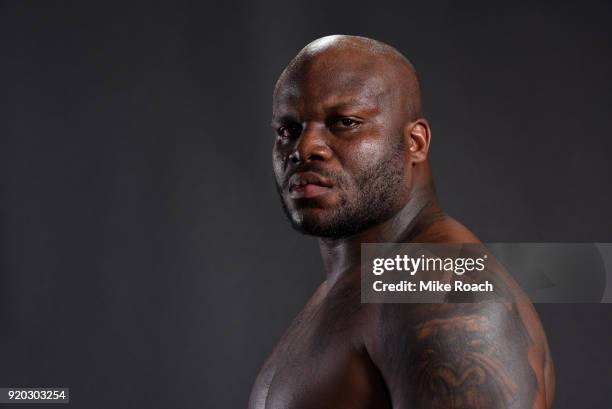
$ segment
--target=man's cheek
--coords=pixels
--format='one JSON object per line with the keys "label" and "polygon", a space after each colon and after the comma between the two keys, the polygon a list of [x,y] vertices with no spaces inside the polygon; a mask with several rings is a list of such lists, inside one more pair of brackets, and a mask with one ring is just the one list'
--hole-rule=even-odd
{"label": "man's cheek", "polygon": [[390,142],[386,138],[378,136],[371,136],[373,137],[363,138],[351,144],[350,149],[347,150],[346,160],[363,165],[360,167],[367,167],[366,164],[371,163],[376,163],[385,158],[389,150]]}
{"label": "man's cheek", "polygon": [[364,141],[354,146],[353,146],[351,150],[347,151],[344,160],[344,168],[346,173],[350,175],[350,179],[354,181],[359,180],[361,175],[368,174],[368,170],[375,167],[380,163],[388,161],[389,149],[378,141]]}
{"label": "man's cheek", "polygon": [[284,173],[286,165],[286,155],[279,147],[275,145],[272,151],[272,162],[274,173],[278,181]]}

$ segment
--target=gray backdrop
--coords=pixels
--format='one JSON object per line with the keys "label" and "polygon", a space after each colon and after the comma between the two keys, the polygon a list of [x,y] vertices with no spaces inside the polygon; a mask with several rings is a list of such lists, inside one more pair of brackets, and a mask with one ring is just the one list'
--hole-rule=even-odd
{"label": "gray backdrop", "polygon": [[[271,89],[280,70],[301,47],[318,36],[335,33],[361,34],[389,42],[410,57],[422,76],[425,112],[433,127],[432,162],[443,207],[487,241],[612,242],[610,177],[611,131],[610,110],[612,9],[608,2],[538,4],[442,2],[318,1],[305,2],[183,3],[110,5],[106,2],[0,2],[0,323],[0,386],[69,386],[74,408],[245,408],[251,385],[265,356],[323,277],[316,241],[293,232],[285,221],[274,188],[270,160],[273,135],[269,127]],[[557,364],[557,408],[610,408],[610,305],[538,305]]]}

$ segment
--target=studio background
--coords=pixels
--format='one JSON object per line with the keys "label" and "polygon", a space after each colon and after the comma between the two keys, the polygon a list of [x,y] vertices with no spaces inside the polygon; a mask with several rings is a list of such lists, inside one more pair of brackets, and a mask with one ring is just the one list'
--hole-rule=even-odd
{"label": "studio background", "polygon": [[[0,2],[0,18],[0,386],[62,386],[71,388],[71,408],[245,408],[251,385],[265,357],[324,276],[315,240],[290,230],[275,191],[271,167],[273,133],[269,127],[272,88],[284,65],[310,40],[333,33],[365,35],[390,43],[411,59],[421,76],[425,113],[433,128],[431,153],[434,175],[443,208],[489,242],[611,242],[611,134],[612,10],[609,2],[536,4],[477,2],[318,2],[162,3],[111,5],[107,2]],[[557,368],[556,408],[610,408],[611,305],[538,305]]]}

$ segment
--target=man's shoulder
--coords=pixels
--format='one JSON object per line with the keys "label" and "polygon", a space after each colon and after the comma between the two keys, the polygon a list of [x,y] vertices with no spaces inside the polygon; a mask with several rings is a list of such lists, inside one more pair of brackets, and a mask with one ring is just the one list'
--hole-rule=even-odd
{"label": "man's shoulder", "polygon": [[[496,335],[498,331],[513,321],[512,326],[515,331],[523,318],[517,305],[509,303],[495,302],[477,302],[471,303],[399,304],[381,304],[378,309],[378,321],[379,335],[386,342],[395,342],[402,340],[414,343],[432,334],[438,334],[453,335],[452,331],[467,331],[473,333],[486,332],[488,337]],[[438,340],[446,343],[446,338]]]}
{"label": "man's shoulder", "polygon": [[488,404],[477,407],[506,407],[531,408],[534,401],[546,402],[546,388],[548,384],[545,373],[548,357],[547,344],[536,317],[523,312],[521,304],[493,302],[445,304],[384,304],[379,307],[376,340],[370,344],[372,358],[390,384],[390,388],[396,399],[418,406],[437,401],[445,407],[452,407],[454,401],[478,397]]}

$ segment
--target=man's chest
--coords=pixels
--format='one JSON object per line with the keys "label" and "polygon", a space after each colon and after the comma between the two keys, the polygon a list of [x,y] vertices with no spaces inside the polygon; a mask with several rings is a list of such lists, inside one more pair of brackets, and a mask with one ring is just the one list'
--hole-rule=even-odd
{"label": "man's chest", "polygon": [[355,323],[355,311],[337,303],[333,305],[325,304],[305,308],[291,325],[261,369],[253,388],[249,405],[249,409],[273,409],[370,408],[385,408],[388,400],[385,388],[379,374],[358,341],[360,329]]}

